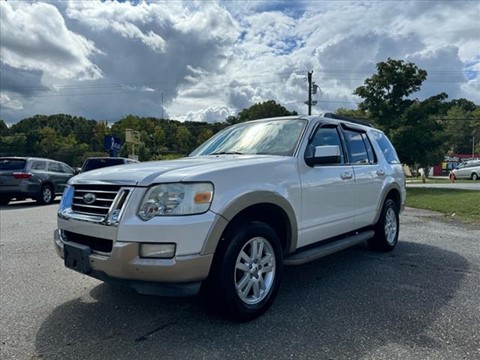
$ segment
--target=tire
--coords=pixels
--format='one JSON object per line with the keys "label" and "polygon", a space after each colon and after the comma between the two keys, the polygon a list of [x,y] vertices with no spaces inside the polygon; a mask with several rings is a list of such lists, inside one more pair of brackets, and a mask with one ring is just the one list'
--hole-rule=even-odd
{"label": "tire", "polygon": [[11,200],[10,198],[0,198],[0,205],[8,205]]}
{"label": "tire", "polygon": [[250,221],[234,228],[225,239],[229,243],[221,244],[217,251],[221,251],[213,269],[212,280],[210,288],[214,293],[214,300],[217,306],[228,318],[238,321],[250,321],[260,316],[267,311],[272,304],[277,294],[283,273],[283,251],[278,237],[274,230],[267,224],[260,222]]}
{"label": "tire", "polygon": [[374,237],[368,240],[368,244],[371,249],[375,251],[383,251],[385,252],[393,250],[398,241],[399,231],[399,210],[397,204],[391,199],[387,199],[384,204],[382,210],[380,217],[375,226],[375,233]]}
{"label": "tire", "polygon": [[477,181],[479,178],[479,176],[475,173],[474,172],[471,176],[471,178],[473,181]]}
{"label": "tire", "polygon": [[43,185],[40,192],[38,199],[37,197],[37,202],[42,205],[47,205],[53,203],[55,196],[52,187],[49,185]]}

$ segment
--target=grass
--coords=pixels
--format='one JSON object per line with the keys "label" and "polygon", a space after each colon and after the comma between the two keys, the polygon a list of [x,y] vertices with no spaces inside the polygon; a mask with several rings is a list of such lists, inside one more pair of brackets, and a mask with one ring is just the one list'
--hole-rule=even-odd
{"label": "grass", "polygon": [[[448,183],[452,182],[448,179],[446,178],[440,178],[436,177],[438,178],[426,178],[426,183],[432,183],[430,184],[441,183]],[[420,178],[407,178],[407,183],[422,183],[422,179]],[[473,182],[471,180],[463,179],[458,179],[454,181],[456,182],[454,183],[469,183]]]}
{"label": "grass", "polygon": [[430,210],[440,212],[446,215],[467,223],[480,223],[480,191],[463,190],[455,189],[412,188],[408,188],[407,191],[406,205],[410,207]]}

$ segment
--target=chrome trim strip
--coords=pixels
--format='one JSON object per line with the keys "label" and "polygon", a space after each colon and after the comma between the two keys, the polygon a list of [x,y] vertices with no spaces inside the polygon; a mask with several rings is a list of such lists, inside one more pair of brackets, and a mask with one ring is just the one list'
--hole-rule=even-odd
{"label": "chrome trim strip", "polygon": [[103,206],[89,205],[79,204],[73,203],[72,205],[79,207],[91,208],[96,209],[102,209],[106,210],[110,209],[111,206]]}
{"label": "chrome trim strip", "polygon": [[75,191],[78,192],[83,192],[88,193],[92,192],[97,193],[111,194],[115,194],[117,193],[116,191],[98,190],[91,189],[87,190],[83,189],[79,189]]}
{"label": "chrome trim strip", "polygon": [[[107,214],[103,215],[93,215],[93,214],[80,211],[75,211],[70,208],[58,213],[59,217],[65,220],[76,220],[110,226],[117,226],[126,208],[126,206],[133,192],[134,188],[126,187],[121,187],[108,210]],[[116,217],[117,220],[113,221],[109,220],[115,211],[119,211]],[[72,204],[72,205],[80,207],[90,207],[100,208],[95,206]],[[104,184],[95,183],[99,186]]]}

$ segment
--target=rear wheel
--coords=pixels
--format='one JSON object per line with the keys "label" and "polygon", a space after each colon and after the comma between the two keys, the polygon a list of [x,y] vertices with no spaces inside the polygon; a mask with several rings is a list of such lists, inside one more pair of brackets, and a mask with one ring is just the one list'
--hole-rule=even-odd
{"label": "rear wheel", "polygon": [[40,192],[37,202],[42,205],[47,205],[53,203],[54,199],[54,195],[52,187],[48,185],[43,185]]}
{"label": "rear wheel", "polygon": [[480,178],[479,177],[476,173],[473,173],[471,177],[472,179],[472,180],[476,181]]}
{"label": "rear wheel", "polygon": [[252,221],[233,230],[231,234],[225,241],[230,241],[224,248],[213,275],[213,285],[217,303],[227,315],[235,320],[242,321],[251,320],[263,314],[271,306],[278,291],[283,272],[283,253],[278,236],[272,228],[265,223]]}
{"label": "rear wheel", "polygon": [[375,227],[375,236],[367,241],[370,248],[376,251],[392,251],[398,241],[399,229],[399,210],[397,204],[391,199],[387,199],[384,204],[382,210],[380,217]]}

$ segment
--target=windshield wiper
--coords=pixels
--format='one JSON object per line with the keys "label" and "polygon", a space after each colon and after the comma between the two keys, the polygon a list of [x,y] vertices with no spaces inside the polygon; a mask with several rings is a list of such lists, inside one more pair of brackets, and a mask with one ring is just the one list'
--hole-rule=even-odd
{"label": "windshield wiper", "polygon": [[222,151],[220,152],[215,152],[208,154],[211,155],[245,155],[244,153],[236,151]]}

